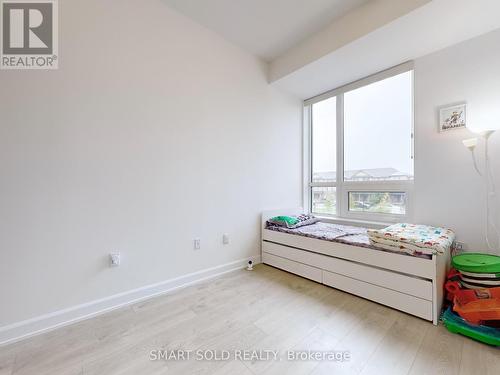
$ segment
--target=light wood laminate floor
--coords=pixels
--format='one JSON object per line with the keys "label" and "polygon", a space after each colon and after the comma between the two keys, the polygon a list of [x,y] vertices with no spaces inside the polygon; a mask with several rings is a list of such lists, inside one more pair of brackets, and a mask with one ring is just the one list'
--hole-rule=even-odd
{"label": "light wood laminate floor", "polygon": [[[483,375],[500,373],[500,351],[496,349],[450,333],[444,328],[377,304],[264,265],[258,265],[253,272],[243,270],[134,305],[8,346],[0,347],[0,375],[117,374],[236,374],[241,375],[264,374],[416,374],[466,374]],[[193,358],[188,361],[150,361],[150,352],[157,349],[226,350],[231,353],[235,350],[281,350],[282,361],[198,361]],[[351,359],[344,362],[326,361],[287,361],[286,350],[349,351]]]}

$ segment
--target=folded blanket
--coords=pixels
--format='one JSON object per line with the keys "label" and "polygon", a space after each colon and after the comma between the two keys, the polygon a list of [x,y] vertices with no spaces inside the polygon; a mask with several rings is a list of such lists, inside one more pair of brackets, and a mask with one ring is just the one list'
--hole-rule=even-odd
{"label": "folded blanket", "polygon": [[399,252],[403,252],[412,255],[432,255],[438,253],[434,249],[422,248],[414,245],[401,242],[395,241],[374,237],[369,238],[370,245],[387,250]]}
{"label": "folded blanket", "polygon": [[367,232],[371,243],[375,246],[387,246],[412,253],[419,252],[425,254],[442,254],[449,250],[455,238],[454,232],[450,229],[420,225],[402,223],[398,223],[383,229],[377,230],[369,229]]}

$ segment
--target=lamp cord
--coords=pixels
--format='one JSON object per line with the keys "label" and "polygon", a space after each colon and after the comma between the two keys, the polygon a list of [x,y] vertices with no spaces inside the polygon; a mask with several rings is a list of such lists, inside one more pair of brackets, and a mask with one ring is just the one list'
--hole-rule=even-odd
{"label": "lamp cord", "polygon": [[483,175],[480,171],[478,167],[477,162],[474,151],[471,152],[473,161],[473,165],[476,171],[479,175],[480,176],[482,177]]}

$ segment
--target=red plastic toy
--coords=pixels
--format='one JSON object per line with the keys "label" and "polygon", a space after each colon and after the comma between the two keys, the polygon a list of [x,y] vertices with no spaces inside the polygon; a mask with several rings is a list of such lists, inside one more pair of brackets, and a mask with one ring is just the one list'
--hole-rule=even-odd
{"label": "red plastic toy", "polygon": [[447,281],[445,284],[446,296],[446,300],[450,301],[448,302],[453,302],[454,300],[455,295],[456,291],[461,289],[460,282],[459,284],[460,278],[460,273],[456,270],[453,268],[451,268],[447,276]]}

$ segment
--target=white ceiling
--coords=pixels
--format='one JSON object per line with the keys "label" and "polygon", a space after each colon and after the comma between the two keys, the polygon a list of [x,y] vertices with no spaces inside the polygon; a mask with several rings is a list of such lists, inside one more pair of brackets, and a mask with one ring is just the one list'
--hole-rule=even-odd
{"label": "white ceiling", "polygon": [[255,55],[267,61],[271,61],[293,46],[320,30],[337,18],[341,17],[355,8],[373,0],[162,0],[167,4],[178,11],[217,33]]}
{"label": "white ceiling", "polygon": [[[433,0],[425,5],[385,25],[309,64],[274,82],[274,85],[303,99],[309,98],[409,60],[413,60],[431,53],[500,28],[500,0]],[[453,8],[453,17],[448,16]]]}

